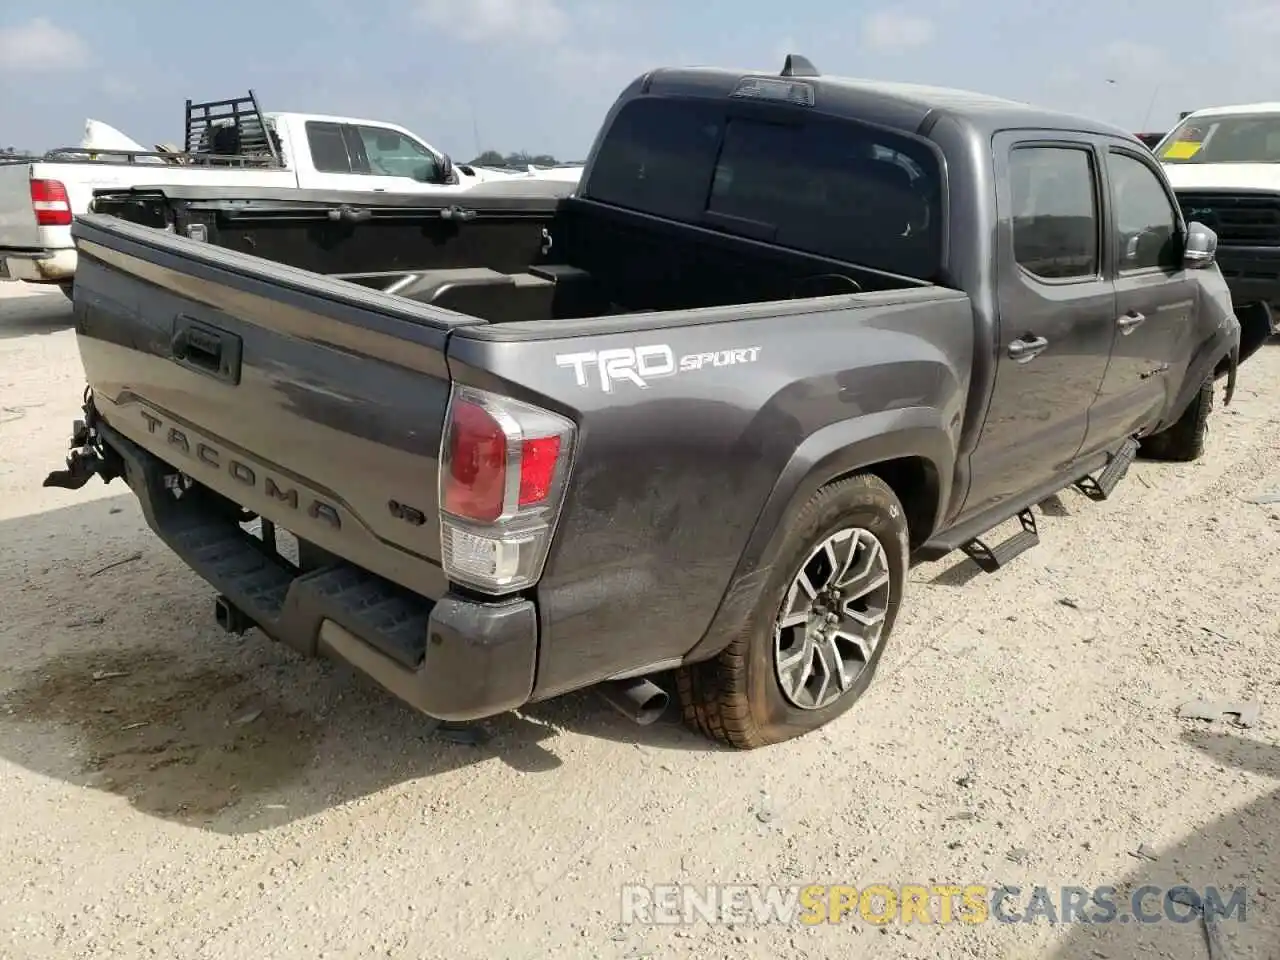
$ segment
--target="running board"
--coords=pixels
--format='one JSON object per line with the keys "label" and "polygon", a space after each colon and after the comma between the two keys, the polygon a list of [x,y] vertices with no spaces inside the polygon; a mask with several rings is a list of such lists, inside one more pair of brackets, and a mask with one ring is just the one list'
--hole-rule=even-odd
{"label": "running board", "polygon": [[974,538],[961,546],[961,550],[973,560],[983,572],[993,573],[1023,553],[1039,544],[1039,539],[1034,515],[1031,509],[1027,508],[1017,514],[1023,529],[992,548],[979,538]]}
{"label": "running board", "polygon": [[1130,437],[1109,460],[1106,466],[1096,479],[1089,475],[1082,477],[1073,484],[1078,491],[1090,499],[1098,502],[1106,500],[1125,477],[1129,468],[1136,459],[1139,449],[1139,442]]}

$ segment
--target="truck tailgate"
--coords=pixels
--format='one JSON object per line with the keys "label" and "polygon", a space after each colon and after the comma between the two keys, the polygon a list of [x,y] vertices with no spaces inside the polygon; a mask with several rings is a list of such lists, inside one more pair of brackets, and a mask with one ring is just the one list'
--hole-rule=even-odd
{"label": "truck tailgate", "polygon": [[86,215],[72,227],[79,254],[75,308],[80,353],[96,408],[107,427],[200,483],[279,526],[427,598],[441,597],[447,588],[440,566],[437,476],[440,441],[450,390],[444,347],[451,327],[474,322],[380,293],[101,215]]}
{"label": "truck tailgate", "polygon": [[0,248],[24,250],[36,250],[46,246],[45,231],[37,225],[32,202],[30,185],[32,164],[28,162],[0,162]]}

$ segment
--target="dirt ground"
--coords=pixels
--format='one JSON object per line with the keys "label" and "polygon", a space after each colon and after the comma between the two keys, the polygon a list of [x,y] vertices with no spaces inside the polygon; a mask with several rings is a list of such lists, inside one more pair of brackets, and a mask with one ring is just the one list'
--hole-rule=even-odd
{"label": "dirt ground", "polygon": [[[826,730],[783,746],[742,754],[718,749],[670,721],[639,729],[586,693],[487,722],[492,741],[477,748],[429,739],[414,714],[342,668],[299,658],[255,632],[230,640],[213,625],[211,593],[150,534],[124,485],[94,483],[77,493],[41,489],[44,473],[60,464],[84,384],[66,303],[57,293],[0,300],[0,810],[0,958],[192,957],[705,958],[1185,958],[1210,957],[1200,923],[876,925],[853,915],[840,924],[621,925],[622,884],[1012,884],[1031,887],[1248,886],[1245,922],[1224,921],[1230,960],[1280,957],[1280,615],[1280,505],[1248,500],[1280,489],[1280,346],[1269,345],[1243,369],[1236,403],[1215,412],[1207,456],[1194,465],[1137,464],[1112,501],[1096,505],[1071,492],[1044,505],[1041,546],[992,577],[958,557],[914,570],[905,612],[874,688],[857,708]],[[1178,718],[1178,705],[1197,698],[1257,702],[1262,716],[1252,728]]]}

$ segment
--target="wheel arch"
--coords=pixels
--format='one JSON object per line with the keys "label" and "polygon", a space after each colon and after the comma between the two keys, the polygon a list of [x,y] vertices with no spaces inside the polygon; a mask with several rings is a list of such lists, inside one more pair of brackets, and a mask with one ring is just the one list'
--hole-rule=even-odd
{"label": "wheel arch", "polygon": [[1234,390],[1234,373],[1241,360],[1239,335],[1237,326],[1233,334],[1220,332],[1199,344],[1189,362],[1178,390],[1165,412],[1163,419],[1157,424],[1151,434],[1157,434],[1169,428],[1177,422],[1195,399],[1206,379],[1219,379],[1224,376],[1228,377],[1227,401]]}
{"label": "wheel arch", "polygon": [[770,558],[780,543],[790,520],[820,488],[858,473],[874,473],[891,488],[903,504],[912,549],[927,541],[940,523],[942,511],[950,496],[956,455],[955,422],[949,431],[940,411],[929,408],[901,408],[830,424],[808,437],[793,453],[761,510],[737,566],[706,632],[685,656],[686,663],[704,660],[719,654],[743,628],[772,569]]}

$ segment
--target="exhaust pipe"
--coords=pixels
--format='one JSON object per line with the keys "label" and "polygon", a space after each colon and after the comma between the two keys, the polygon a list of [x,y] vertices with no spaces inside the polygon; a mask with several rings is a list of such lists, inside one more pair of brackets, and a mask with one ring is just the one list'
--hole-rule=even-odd
{"label": "exhaust pipe", "polygon": [[626,717],[639,725],[649,725],[659,719],[665,711],[669,702],[669,696],[664,690],[648,679],[638,677],[605,682],[600,685],[600,693],[607,702]]}

